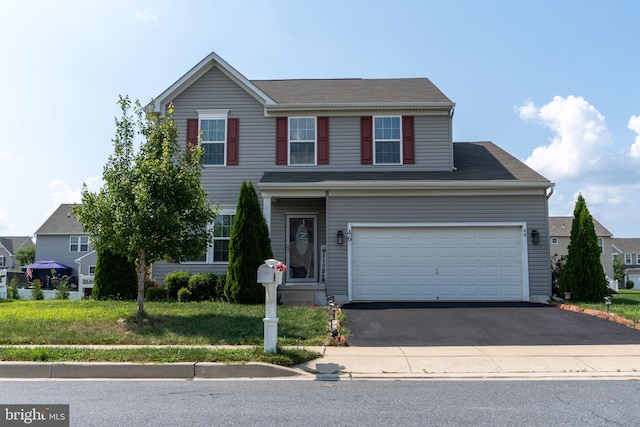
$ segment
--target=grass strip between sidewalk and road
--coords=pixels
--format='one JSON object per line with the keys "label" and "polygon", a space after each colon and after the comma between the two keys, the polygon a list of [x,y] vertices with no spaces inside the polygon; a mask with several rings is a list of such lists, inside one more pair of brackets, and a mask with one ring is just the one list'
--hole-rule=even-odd
{"label": "grass strip between sidewalk and road", "polygon": [[[262,362],[289,366],[319,357],[315,353],[296,347],[324,345],[329,339],[328,320],[328,307],[278,307],[278,353],[264,353],[261,347],[264,342],[264,305],[245,305],[216,302],[185,303],[169,302],[146,302],[144,316],[138,316],[136,301],[58,300],[24,301],[13,300],[0,300],[0,356],[0,360],[49,361],[188,362]],[[108,349],[84,348],[72,347],[79,345],[133,345],[141,347]],[[244,346],[240,348],[211,349],[206,346]],[[176,347],[156,347],[152,346],[180,346]],[[34,345],[41,347],[27,348]]]}

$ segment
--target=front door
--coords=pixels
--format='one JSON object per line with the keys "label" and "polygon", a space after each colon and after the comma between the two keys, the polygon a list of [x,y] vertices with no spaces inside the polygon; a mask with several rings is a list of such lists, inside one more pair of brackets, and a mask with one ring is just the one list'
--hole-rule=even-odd
{"label": "front door", "polygon": [[317,282],[317,252],[316,248],[317,220],[317,215],[287,215],[287,224],[287,282],[294,283]]}

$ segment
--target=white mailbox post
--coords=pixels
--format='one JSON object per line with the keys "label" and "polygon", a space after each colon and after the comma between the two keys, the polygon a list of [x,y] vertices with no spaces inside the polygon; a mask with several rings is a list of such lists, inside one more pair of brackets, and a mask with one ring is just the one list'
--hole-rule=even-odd
{"label": "white mailbox post", "polygon": [[277,286],[282,283],[282,277],[284,270],[278,269],[278,265],[285,269],[282,263],[274,259],[269,259],[258,268],[257,277],[257,281],[263,285],[265,289],[265,296],[266,314],[263,320],[264,324],[264,351],[273,353],[277,352],[278,320],[276,316],[277,298]]}

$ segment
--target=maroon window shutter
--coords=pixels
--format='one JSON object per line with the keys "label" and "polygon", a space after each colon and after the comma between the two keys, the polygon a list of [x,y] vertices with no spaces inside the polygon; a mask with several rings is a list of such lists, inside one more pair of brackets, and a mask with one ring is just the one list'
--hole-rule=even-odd
{"label": "maroon window shutter", "polygon": [[414,116],[402,116],[403,158],[403,164],[415,164],[415,150],[414,127]]}
{"label": "maroon window shutter", "polygon": [[318,145],[317,150],[317,164],[329,164],[329,117],[317,117],[317,141]]}
{"label": "maroon window shutter", "polygon": [[227,166],[234,166],[239,164],[239,118],[227,118]]}
{"label": "maroon window shutter", "polygon": [[186,149],[191,150],[192,148],[197,146],[199,141],[198,134],[198,119],[187,119],[187,128]]}
{"label": "maroon window shutter", "polygon": [[288,143],[288,117],[276,117],[276,165],[287,165],[288,155],[287,151]]}
{"label": "maroon window shutter", "polygon": [[373,124],[371,116],[361,117],[361,164],[373,164]]}

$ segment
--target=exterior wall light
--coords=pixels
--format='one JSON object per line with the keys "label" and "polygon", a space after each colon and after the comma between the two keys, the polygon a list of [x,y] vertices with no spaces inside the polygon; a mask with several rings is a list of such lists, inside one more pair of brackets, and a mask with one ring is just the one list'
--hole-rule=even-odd
{"label": "exterior wall light", "polygon": [[531,234],[533,243],[534,244],[536,245],[539,244],[539,234],[537,230],[532,230]]}
{"label": "exterior wall light", "polygon": [[338,230],[337,233],[337,243],[338,245],[342,245],[344,242],[344,235],[342,230]]}

